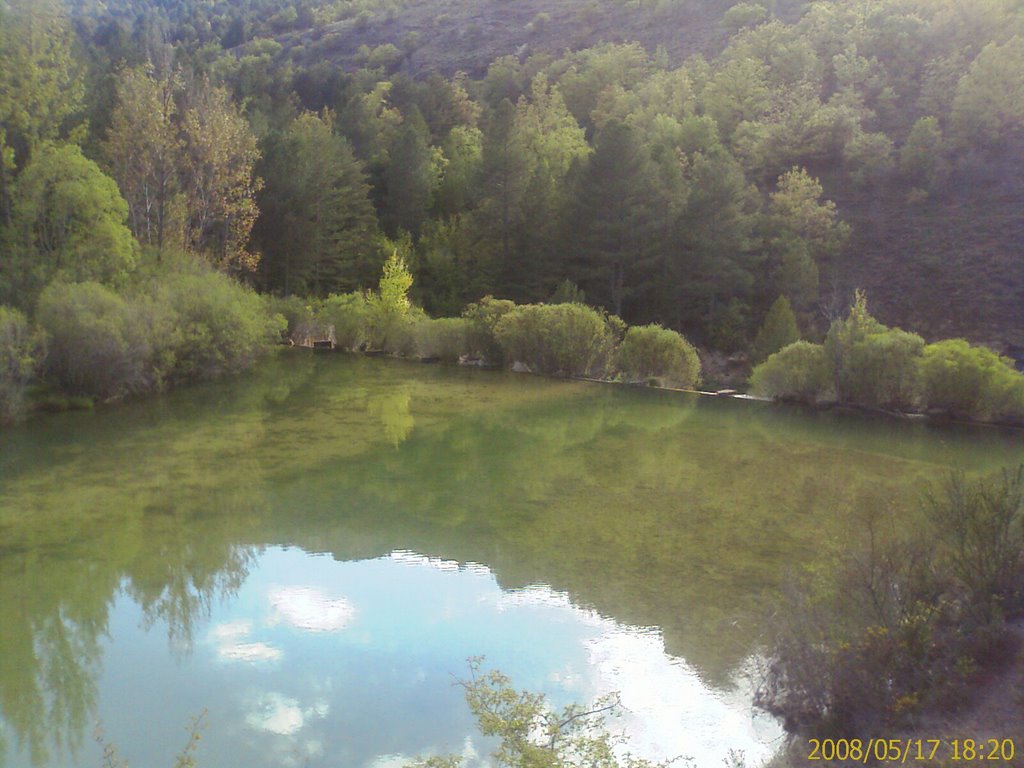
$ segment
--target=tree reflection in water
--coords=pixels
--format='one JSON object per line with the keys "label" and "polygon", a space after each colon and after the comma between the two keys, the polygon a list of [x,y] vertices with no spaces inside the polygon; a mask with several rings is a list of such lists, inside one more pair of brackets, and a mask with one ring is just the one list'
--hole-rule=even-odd
{"label": "tree reflection in water", "polygon": [[191,650],[196,626],[207,620],[212,604],[231,597],[245,580],[254,555],[252,547],[236,545],[221,531],[172,527],[178,535],[169,535],[165,520],[155,525],[139,525],[114,537],[103,537],[62,547],[51,544],[30,552],[6,552],[0,560],[0,713],[13,738],[8,748],[20,748],[35,766],[52,765],[77,756],[97,721],[97,682],[102,672],[104,647],[112,605],[122,589],[143,607],[147,628],[159,622],[165,624],[172,649],[179,654]]}

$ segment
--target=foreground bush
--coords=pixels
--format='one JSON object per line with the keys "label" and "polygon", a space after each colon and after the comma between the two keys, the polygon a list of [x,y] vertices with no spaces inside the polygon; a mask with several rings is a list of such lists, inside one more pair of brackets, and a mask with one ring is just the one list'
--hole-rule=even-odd
{"label": "foreground bush", "polygon": [[14,420],[22,415],[24,408],[24,393],[42,354],[42,341],[40,335],[32,330],[25,316],[18,310],[0,305],[0,423]]}
{"label": "foreground bush", "polygon": [[798,341],[782,349],[754,368],[750,381],[750,389],[753,394],[763,397],[804,402],[814,402],[825,397],[831,388],[831,375],[823,346],[804,341]]}
{"label": "foreground bush", "polygon": [[940,546],[951,571],[967,594],[967,610],[978,623],[988,623],[1005,614],[1012,615],[1024,608],[1024,475],[1024,465],[1014,471],[1004,470],[1001,475],[970,481],[960,472],[954,473],[941,493],[928,499],[928,511]]}
{"label": "foreground bush", "polygon": [[774,614],[777,622],[767,661],[756,704],[782,718],[790,733],[859,738],[906,725],[923,712],[961,707],[969,697],[974,672],[993,668],[1012,656],[1004,617],[1018,615],[1024,607],[1020,586],[1024,561],[1024,468],[987,478],[969,479],[958,473],[925,506],[925,537],[921,530],[899,533],[897,519],[876,513],[866,520],[864,542],[845,541],[834,568],[791,585]]}
{"label": "foreground bush", "polygon": [[677,332],[654,325],[638,326],[629,328],[617,353],[617,366],[628,381],[656,381],[663,385],[685,388],[693,388],[700,382],[700,360],[694,347]]}
{"label": "foreground bush", "polygon": [[426,358],[437,358],[444,362],[457,363],[462,356],[468,354],[468,342],[471,323],[464,318],[447,318],[431,319],[422,320],[415,325],[414,331],[417,357]]}
{"label": "foreground bush", "polygon": [[[504,351],[508,361],[523,363],[535,372],[568,376],[603,376],[609,369],[615,346],[615,338],[611,323],[596,310],[577,304],[560,304],[556,305],[529,305],[519,306],[506,313],[495,325],[494,336]],[[615,317],[614,324],[622,323]]]}
{"label": "foreground bush", "polygon": [[[470,658],[470,677],[457,683],[464,689],[465,699],[482,734],[496,741],[497,747],[491,754],[494,764],[511,768],[570,768],[574,766],[593,766],[597,768],[667,768],[677,760],[655,763],[629,754],[619,757],[620,736],[609,730],[607,718],[622,713],[618,693],[608,694],[587,705],[571,704],[560,710],[555,709],[543,694],[513,688],[509,677],[497,670],[484,670],[481,665],[482,657]],[[460,755],[426,757],[412,764],[416,768],[459,768],[465,759]]]}
{"label": "foreground bush", "polygon": [[1018,405],[1024,379],[1013,367],[1009,360],[984,347],[974,347],[962,339],[951,339],[926,346],[918,366],[923,398],[929,408],[940,409],[956,417],[984,420],[1015,420],[1024,417],[1024,410]]}

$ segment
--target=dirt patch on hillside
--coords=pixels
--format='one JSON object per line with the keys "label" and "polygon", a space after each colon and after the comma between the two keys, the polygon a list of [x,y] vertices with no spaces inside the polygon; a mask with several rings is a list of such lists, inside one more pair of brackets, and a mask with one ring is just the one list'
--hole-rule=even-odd
{"label": "dirt patch on hillside", "polygon": [[1024,166],[1019,160],[1007,159],[1006,168],[991,173],[983,182],[962,180],[954,192],[917,203],[908,202],[906,193],[898,189],[882,190],[873,196],[852,194],[833,183],[826,193],[836,200],[842,218],[853,226],[852,238],[841,269],[847,295],[856,287],[866,289],[872,313],[886,324],[917,332],[929,340],[962,336],[1005,353],[1024,346],[1024,220],[1024,188],[1019,178]]}

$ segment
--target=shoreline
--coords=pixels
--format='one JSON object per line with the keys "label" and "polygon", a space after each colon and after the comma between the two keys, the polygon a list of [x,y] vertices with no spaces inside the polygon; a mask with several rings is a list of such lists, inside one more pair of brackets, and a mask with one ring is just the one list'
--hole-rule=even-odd
{"label": "shoreline", "polygon": [[317,354],[344,354],[374,358],[381,358],[423,364],[433,364],[493,371],[506,371],[519,374],[566,380],[688,394],[798,407],[809,411],[844,411],[882,416],[892,419],[964,426],[1010,429],[1024,433],[1024,423],[986,421],[956,418],[948,415],[915,411],[898,411],[831,401],[814,403],[793,399],[775,399],[762,397],[729,388],[719,390],[693,389],[656,385],[638,381],[627,381],[581,376],[560,376],[534,372],[521,367],[461,361],[456,363],[445,362],[437,358],[406,357],[379,350],[353,350],[334,348],[329,350],[297,345],[284,345],[286,349],[307,351]]}
{"label": "shoreline", "polygon": [[[269,353],[340,354],[370,358],[388,359],[424,365],[440,365],[489,371],[503,371],[558,380],[574,381],[730,399],[795,407],[807,411],[842,411],[880,416],[895,420],[922,421],[930,424],[1009,429],[1024,434],[1024,424],[963,419],[941,414],[912,411],[900,411],[826,401],[813,403],[795,399],[776,399],[761,397],[733,389],[694,389],[657,385],[639,381],[627,381],[581,376],[560,376],[534,372],[524,367],[508,366],[475,361],[446,362],[436,358],[405,357],[381,350],[353,350],[336,347],[328,349],[305,345],[281,344]],[[0,424],[0,428],[23,424],[45,415],[78,411],[93,411],[98,406],[113,405],[142,397],[188,388],[202,382],[189,382],[181,386],[169,388],[160,392],[145,392],[134,395],[122,395],[104,400],[67,394],[51,390],[44,390],[38,402],[29,404],[24,419],[8,424]],[[248,370],[227,375],[244,375]]]}

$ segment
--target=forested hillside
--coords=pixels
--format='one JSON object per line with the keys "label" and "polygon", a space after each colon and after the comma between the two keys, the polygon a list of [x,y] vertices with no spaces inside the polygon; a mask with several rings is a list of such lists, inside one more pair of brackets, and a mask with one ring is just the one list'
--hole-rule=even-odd
{"label": "forested hillside", "polygon": [[[0,301],[31,313],[43,288],[53,280],[96,280],[118,290],[140,254],[189,251],[268,293],[324,296],[373,286],[387,255],[398,250],[413,268],[415,299],[432,315],[453,315],[487,293],[523,302],[577,295],[632,322],[658,322],[683,331],[704,346],[728,352],[747,350],[773,301],[785,295],[796,310],[803,335],[818,337],[864,287],[879,318],[931,337],[962,335],[1005,351],[1024,346],[1024,174],[1024,4],[1018,0],[819,0],[815,2],[574,2],[434,0],[248,0],[237,2],[129,0],[8,0],[0,5],[0,126],[4,149],[0,187],[3,228]],[[69,175],[81,181],[72,191],[59,184]]]}

